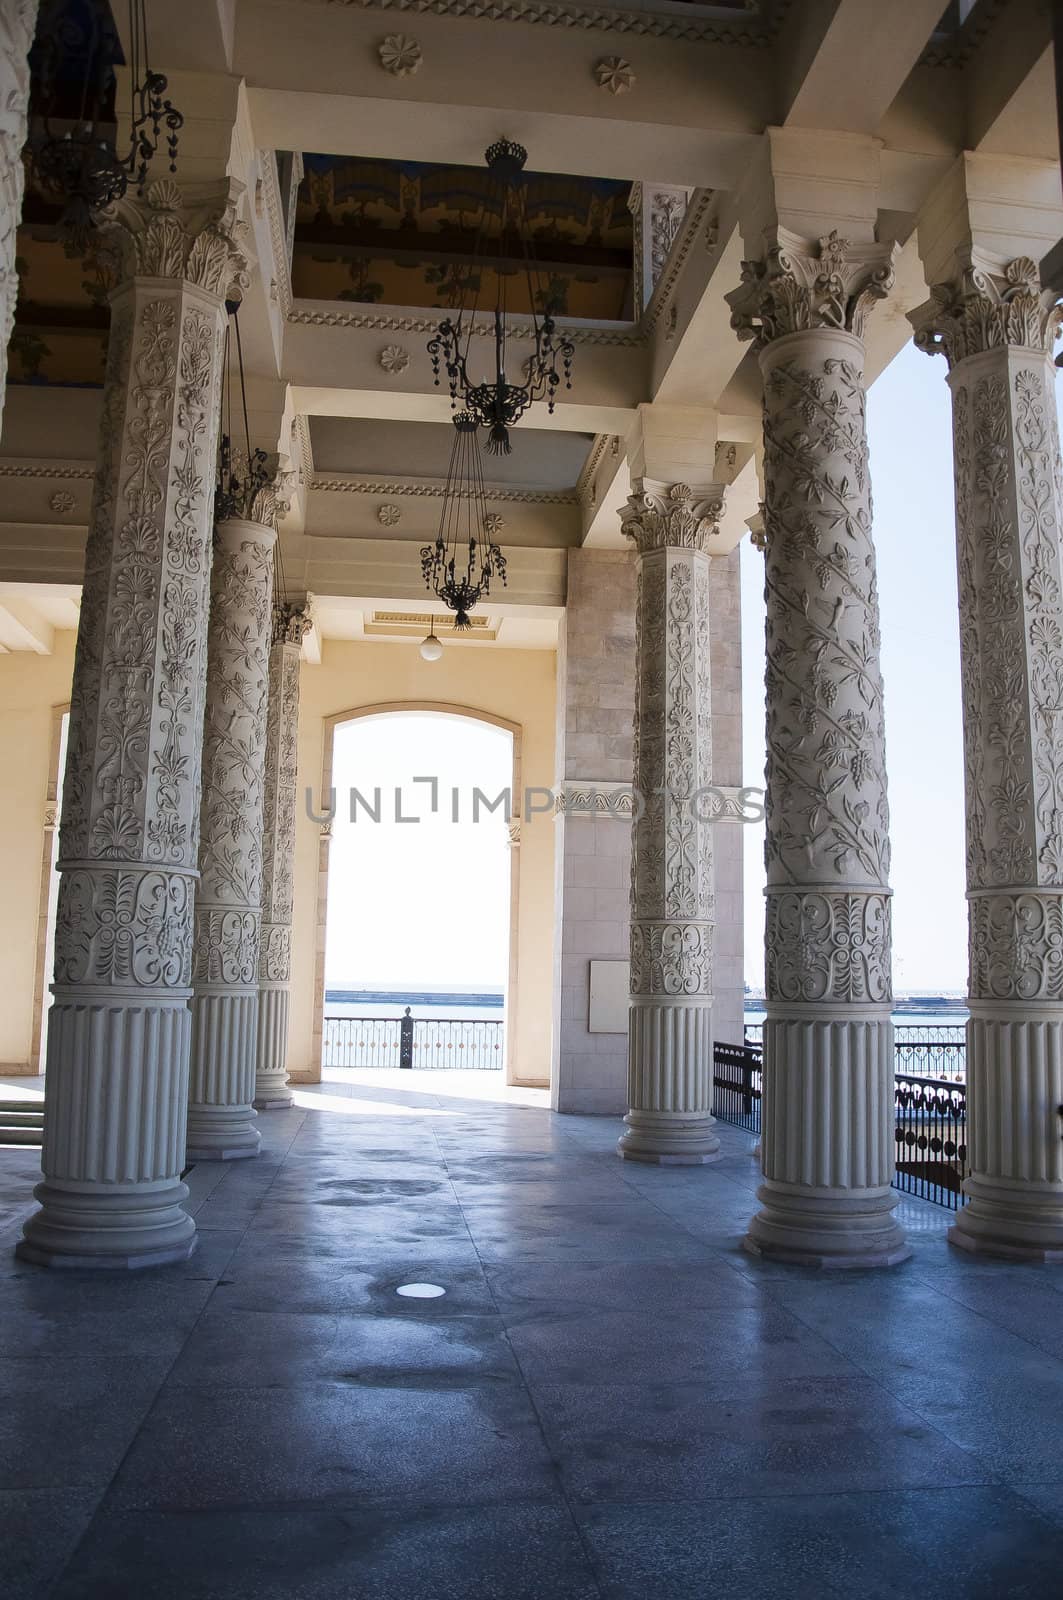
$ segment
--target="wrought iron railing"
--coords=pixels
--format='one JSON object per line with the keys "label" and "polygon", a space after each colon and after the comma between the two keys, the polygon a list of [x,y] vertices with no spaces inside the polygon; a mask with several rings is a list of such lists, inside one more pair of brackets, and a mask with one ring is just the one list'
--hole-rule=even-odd
{"label": "wrought iron railing", "polygon": [[[954,1039],[921,1039],[898,1041],[898,1064],[902,1050],[948,1052],[960,1052],[959,1080],[898,1071],[895,1077],[895,1188],[954,1210],[963,1203],[962,1184],[967,1173],[966,1100],[961,1042]],[[761,1131],[762,1080],[762,1045],[750,1041],[748,1034],[745,1045],[715,1044],[713,1116],[757,1134]]]}
{"label": "wrought iron railing", "polygon": [[[966,1027],[964,1023],[946,1024],[894,1024],[895,1070],[898,1074],[959,1083],[965,1082],[966,1071]],[[761,1049],[763,1040],[763,1024],[745,1024],[744,1035],[746,1045]]]}
{"label": "wrought iron railing", "polygon": [[324,1015],[322,1065],[326,1067],[376,1067],[491,1070],[502,1069],[504,1054],[504,1021],[478,1018],[413,1018],[408,1007],[403,1017],[360,1017]]}
{"label": "wrought iron railing", "polygon": [[963,1203],[962,1184],[967,1172],[966,1117],[966,1084],[900,1074],[895,1079],[895,1118],[896,1168],[894,1187],[954,1210]]}
{"label": "wrought iron railing", "polygon": [[714,1116],[758,1134],[761,1128],[762,1058],[760,1046],[716,1043],[714,1049],[713,1101],[712,1110]]}
{"label": "wrought iron railing", "polygon": [[895,1070],[898,1075],[961,1083],[966,1079],[966,1026],[962,1023],[952,1024],[903,1024],[894,1026],[895,1054]]}

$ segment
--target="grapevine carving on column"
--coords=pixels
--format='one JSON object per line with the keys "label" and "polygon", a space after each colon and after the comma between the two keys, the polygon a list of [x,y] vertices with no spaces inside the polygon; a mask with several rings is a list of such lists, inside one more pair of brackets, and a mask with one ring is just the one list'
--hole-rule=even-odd
{"label": "grapevine carving on column", "polygon": [[762,261],[743,262],[741,287],[729,295],[736,331],[756,341],[764,383],[767,787],[766,792],[766,992],[763,1210],[751,1223],[747,1248],[788,1258],[845,1265],[890,1264],[908,1254],[892,1216],[892,1064],[889,850],[879,626],[866,429],[861,336],[868,311],[892,283],[891,251],[875,243],[853,245],[834,233],[810,245],[779,228]]}
{"label": "grapevine carving on column", "polygon": [[291,928],[293,915],[297,761],[301,644],[312,625],[307,605],[278,602],[273,609],[270,662],[263,831],[262,926],[259,966],[259,1021],[255,1104],[258,1109],[282,1108],[293,1103],[285,1072],[291,968]]}
{"label": "grapevine carving on column", "polygon": [[38,0],[7,0],[0,8],[0,419],[6,390],[7,351],[12,331],[18,288],[16,265],[16,234],[22,211],[24,172],[22,151],[26,141],[30,78],[28,55],[33,39]]}
{"label": "grapevine carving on column", "polygon": [[45,1264],[139,1265],[185,1257],[194,1243],[194,1225],[182,1209],[192,938],[213,472],[220,390],[224,295],[246,272],[234,210],[239,187],[226,184],[190,191],[168,183],[152,185],[144,201],[124,200],[109,220],[126,269],[115,295],[73,687],[60,839],[54,1001],[50,1011],[41,1210],[27,1224],[20,1254]]}
{"label": "grapevine carving on column", "polygon": [[713,863],[709,811],[699,800],[712,782],[709,665],[709,542],[718,531],[723,491],[717,484],[696,493],[687,484],[662,485],[639,479],[621,517],[621,530],[638,548],[636,623],[635,791],[639,798],[632,847],[631,1004],[628,1131],[620,1141],[620,1153],[631,1159],[658,1162],[704,1162],[719,1149],[711,1115]]}
{"label": "grapevine carving on column", "polygon": [[954,1244],[992,1254],[1063,1260],[1063,1158],[1056,1110],[1063,1095],[1063,526],[1052,351],[1063,317],[1055,292],[1042,288],[1036,263],[1026,257],[1000,264],[967,249],[951,282],[935,286],[929,301],[911,315],[919,347],[946,355],[953,406],[965,770],[970,953],[968,1047],[969,1199],[950,1235]]}

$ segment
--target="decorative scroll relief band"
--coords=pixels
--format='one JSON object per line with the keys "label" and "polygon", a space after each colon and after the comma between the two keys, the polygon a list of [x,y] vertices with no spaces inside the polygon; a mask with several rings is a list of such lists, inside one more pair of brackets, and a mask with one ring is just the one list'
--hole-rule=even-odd
{"label": "decorative scroll relief band", "polygon": [[703,908],[709,915],[708,921],[650,922],[643,920],[632,924],[630,946],[630,992],[633,997],[658,996],[712,998],[713,943],[712,900]]}
{"label": "decorative scroll relief band", "polygon": [[261,933],[258,979],[260,984],[285,984],[290,980],[291,968],[292,929],[289,923],[264,924]]}
{"label": "decorative scroll relief band", "polygon": [[1063,307],[1055,290],[1042,287],[1039,268],[1031,258],[1019,257],[1001,267],[973,251],[954,281],[934,285],[929,300],[908,314],[917,346],[929,354],[943,353],[951,369],[969,356],[1010,346],[1032,349],[1051,354],[1063,323]]}
{"label": "decorative scroll relief band", "polygon": [[972,896],[969,903],[970,961],[970,999],[989,999],[1056,1002],[1063,1001],[1063,896],[1056,894],[987,892]]}
{"label": "decorative scroll relief band", "polygon": [[799,1003],[823,1001],[881,1004],[891,1001],[891,914],[889,893],[838,893],[773,889],[768,892],[766,910],[766,994],[769,1001]]}
{"label": "decorative scroll relief band", "polygon": [[731,324],[741,338],[753,339],[760,349],[783,335],[818,329],[835,329],[862,338],[866,317],[875,301],[885,297],[893,284],[896,246],[850,243],[835,231],[813,243],[782,228],[777,228],[762,260],[743,260],[741,267],[741,285],[725,296],[732,309]]}
{"label": "decorative scroll relief band", "polygon": [[640,554],[667,548],[686,548],[709,554],[708,542],[719,532],[719,522],[723,512],[723,488],[714,484],[709,491],[695,491],[683,482],[667,486],[642,478],[634,480],[634,491],[621,512],[621,533],[633,541]]}
{"label": "decorative scroll relief band", "polygon": [[103,865],[66,869],[61,876],[55,934],[55,981],[59,986],[74,985],[157,988],[169,991],[187,989],[191,983],[193,879],[189,873]]}
{"label": "decorative scroll relief band", "polygon": [[555,814],[570,817],[611,817],[630,822],[634,809],[634,792],[631,784],[594,780],[571,779],[565,781],[556,794]]}

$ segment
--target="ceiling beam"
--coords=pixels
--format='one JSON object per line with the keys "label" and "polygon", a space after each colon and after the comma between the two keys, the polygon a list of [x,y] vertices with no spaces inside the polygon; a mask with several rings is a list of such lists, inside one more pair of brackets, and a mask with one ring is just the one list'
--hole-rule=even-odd
{"label": "ceiling beam", "polygon": [[7,650],[29,652],[41,655],[51,655],[54,651],[54,631],[52,626],[29,601],[5,597],[0,603],[0,641]]}
{"label": "ceiling beam", "polygon": [[791,8],[776,53],[780,73],[778,121],[785,125],[873,134],[923,53],[942,11],[942,0],[904,0],[903,4],[882,4],[882,0],[808,0]]}

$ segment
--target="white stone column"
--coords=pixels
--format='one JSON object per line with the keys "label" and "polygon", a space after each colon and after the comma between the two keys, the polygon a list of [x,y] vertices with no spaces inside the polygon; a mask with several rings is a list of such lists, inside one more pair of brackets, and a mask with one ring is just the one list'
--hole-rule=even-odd
{"label": "white stone column", "polygon": [[866,310],[891,282],[890,251],[873,243],[851,246],[834,235],[811,245],[779,228],[764,260],[743,262],[743,285],[729,296],[738,333],[757,340],[764,387],[766,570],[767,871],[762,1206],[744,1243],[754,1253],[825,1266],[888,1266],[909,1254],[893,1212],[894,1137],[888,820],[877,599],[865,419],[862,330]]}
{"label": "white stone column", "polygon": [[935,287],[931,300],[911,315],[920,347],[947,356],[953,405],[965,774],[970,960],[967,1042],[967,1200],[948,1236],[956,1246],[994,1256],[1063,1261],[1063,844],[1063,513],[1052,350],[1063,314],[1031,259],[992,263],[969,251],[952,282]]}
{"label": "white stone column", "polygon": [[269,664],[269,703],[266,735],[261,909],[262,921],[258,976],[259,1008],[254,1106],[261,1110],[288,1108],[294,1102],[285,1071],[289,1025],[292,917],[294,894],[294,865],[300,672],[300,651],[304,635],[312,625],[307,606],[285,603],[274,606]]}
{"label": "white stone column", "polygon": [[0,421],[6,392],[7,349],[12,331],[18,287],[15,265],[17,229],[21,218],[24,178],[22,151],[26,141],[30,77],[28,55],[33,40],[38,0],[3,0],[0,4]]}
{"label": "white stone column", "polygon": [[275,529],[261,522],[234,518],[220,522],[215,531],[211,592],[199,842],[200,885],[196,895],[188,1129],[188,1159],[232,1159],[257,1155],[260,1143],[253,1107],[258,1027],[258,973],[262,880],[263,803]]}
{"label": "white stone column", "polygon": [[60,840],[54,999],[49,1015],[41,1209],[27,1222],[19,1255],[55,1266],[142,1266],[186,1258],[194,1244],[194,1224],[183,1208],[192,935],[213,491],[223,349],[224,297],[243,268],[234,216],[237,185],[186,190],[165,181],[151,186],[145,202],[120,202],[129,272],[114,296],[95,485],[73,682]]}
{"label": "white stone column", "polygon": [[709,539],[717,530],[724,489],[714,484],[695,493],[687,484],[665,485],[639,478],[621,516],[622,531],[637,547],[635,755],[631,889],[632,901],[627,1133],[619,1141],[620,1154],[628,1159],[665,1164],[703,1164],[720,1149],[712,1114],[712,990],[713,874],[711,800],[703,793],[712,783],[709,660]]}

